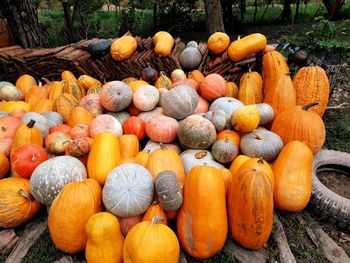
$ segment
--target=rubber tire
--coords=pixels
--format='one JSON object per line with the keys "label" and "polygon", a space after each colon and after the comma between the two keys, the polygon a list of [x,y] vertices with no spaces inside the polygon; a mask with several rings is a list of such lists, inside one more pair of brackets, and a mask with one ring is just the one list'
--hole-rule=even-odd
{"label": "rubber tire", "polygon": [[321,150],[314,158],[313,162],[312,181],[312,196],[310,202],[312,210],[317,216],[321,216],[322,219],[327,219],[331,223],[336,225],[343,230],[350,231],[350,200],[333,192],[322,183],[317,176],[317,172],[324,171],[340,171],[350,176],[345,169],[350,169],[350,155],[349,153],[330,150]]}

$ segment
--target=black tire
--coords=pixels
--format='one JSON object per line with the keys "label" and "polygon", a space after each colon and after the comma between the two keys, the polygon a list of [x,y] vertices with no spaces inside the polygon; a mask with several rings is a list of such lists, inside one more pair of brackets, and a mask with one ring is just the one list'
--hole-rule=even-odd
{"label": "black tire", "polygon": [[350,153],[328,150],[321,150],[314,158],[313,162],[312,183],[312,196],[310,202],[312,210],[315,214],[323,219],[327,219],[331,223],[346,231],[350,231],[350,199],[348,199],[335,193],[325,186],[318,178],[317,173],[321,171],[337,171],[350,176]]}

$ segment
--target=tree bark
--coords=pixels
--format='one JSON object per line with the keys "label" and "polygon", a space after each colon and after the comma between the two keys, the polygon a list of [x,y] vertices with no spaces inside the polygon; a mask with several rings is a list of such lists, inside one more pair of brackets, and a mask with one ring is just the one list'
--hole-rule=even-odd
{"label": "tree bark", "polygon": [[291,8],[292,0],[284,0],[284,2],[282,14],[282,20],[287,21],[290,19],[291,15]]}
{"label": "tree bark", "polygon": [[14,41],[25,48],[30,47],[39,47],[44,45],[44,38],[41,27],[40,27],[37,16],[33,8],[29,4],[28,0],[0,0],[0,9],[2,14],[7,20]]}
{"label": "tree bark", "polygon": [[218,31],[225,32],[224,27],[221,9],[220,0],[205,0],[205,6],[206,20],[207,30],[208,30],[210,34],[212,34]]}

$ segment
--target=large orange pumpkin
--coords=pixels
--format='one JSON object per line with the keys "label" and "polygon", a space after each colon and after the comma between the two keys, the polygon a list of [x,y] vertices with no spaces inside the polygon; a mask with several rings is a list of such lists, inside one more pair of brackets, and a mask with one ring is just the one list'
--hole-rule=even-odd
{"label": "large orange pumpkin", "polygon": [[247,72],[241,77],[240,81],[240,85],[238,93],[238,99],[246,105],[255,104],[261,103],[263,101],[262,82],[262,78],[258,72]]}
{"label": "large orange pumpkin", "polygon": [[207,75],[204,80],[201,84],[199,89],[200,93],[201,96],[205,99],[210,101],[223,96],[226,90],[226,86],[227,84],[225,80],[221,75],[215,73]]}
{"label": "large orange pumpkin", "polygon": [[111,46],[110,51],[112,58],[117,61],[122,61],[127,59],[136,51],[137,47],[137,42],[135,38],[131,36],[127,35],[125,35],[115,40]]}
{"label": "large orange pumpkin", "polygon": [[227,52],[230,59],[231,60],[235,62],[239,61],[243,59],[248,56],[260,51],[264,50],[267,41],[265,36],[259,33],[255,33],[249,35],[245,37],[232,42],[229,47]]}

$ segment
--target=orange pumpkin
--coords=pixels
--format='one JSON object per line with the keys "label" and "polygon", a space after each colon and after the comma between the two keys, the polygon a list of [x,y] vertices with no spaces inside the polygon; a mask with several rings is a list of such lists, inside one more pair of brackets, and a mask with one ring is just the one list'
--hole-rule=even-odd
{"label": "orange pumpkin", "polygon": [[51,87],[49,94],[49,99],[53,102],[54,102],[56,98],[60,96],[63,92],[64,82],[62,81],[54,81],[50,83]]}
{"label": "orange pumpkin", "polygon": [[229,36],[225,33],[221,32],[216,32],[210,36],[208,40],[208,49],[215,54],[219,54],[224,52],[228,48],[230,44],[230,40]]}
{"label": "orange pumpkin", "polygon": [[238,133],[232,130],[221,130],[217,135],[217,139],[215,140],[223,140],[227,139],[235,144],[239,150],[240,142],[240,137]]}
{"label": "orange pumpkin", "polygon": [[231,185],[232,181],[232,174],[230,170],[226,168],[221,168],[223,169],[220,169],[222,177],[224,181],[225,187],[225,191],[226,195],[227,195]]}
{"label": "orange pumpkin", "polygon": [[148,152],[144,152],[143,151],[139,152],[136,156],[136,157],[138,160],[139,164],[140,164],[146,168],[147,168],[147,165],[149,157],[149,153]]}
{"label": "orange pumpkin", "polygon": [[95,87],[102,87],[102,83],[98,80],[90,76],[86,75],[80,75],[78,79],[79,85],[85,89],[85,91],[88,91],[90,88]]}
{"label": "orange pumpkin", "polygon": [[240,168],[245,162],[251,159],[252,158],[245,155],[238,155],[231,164],[230,166],[230,170],[233,176],[235,176],[237,175]]}
{"label": "orange pumpkin", "polygon": [[226,90],[227,83],[226,82],[224,78],[218,74],[215,73],[207,75],[204,80],[201,84],[199,89],[200,93],[201,96],[205,99],[210,101],[223,96]]}
{"label": "orange pumpkin", "polygon": [[122,61],[127,59],[131,57],[132,54],[136,51],[137,47],[137,42],[135,38],[131,36],[127,35],[126,35],[119,38],[113,42],[110,48],[110,52],[113,59],[117,61]]}
{"label": "orange pumpkin", "polygon": [[74,80],[73,81],[78,83],[78,81],[74,74],[70,71],[66,71],[68,70],[64,71],[61,74],[61,79],[65,81],[66,82],[70,79]]}
{"label": "orange pumpkin", "polygon": [[164,57],[168,57],[170,54],[173,47],[175,43],[173,38],[168,32],[162,31],[158,31],[153,37],[153,44],[155,45],[155,49],[154,50],[157,55]]}
{"label": "orange pumpkin", "polygon": [[245,37],[232,42],[229,47],[228,50],[228,55],[230,59],[231,60],[235,62],[239,61],[257,52],[264,50],[267,41],[265,36],[259,33],[255,33],[249,35]]}
{"label": "orange pumpkin", "polygon": [[37,86],[37,82],[36,81],[31,75],[26,74],[21,76],[17,79],[15,86],[21,91],[24,96],[26,96],[26,95],[33,86]]}
{"label": "orange pumpkin", "polygon": [[6,155],[4,154],[6,153],[0,153],[0,179],[6,176],[6,175],[9,171],[10,167],[10,164],[8,159]]}
{"label": "orange pumpkin", "polygon": [[68,125],[72,127],[73,127],[78,124],[85,124],[89,125],[92,121],[94,117],[93,116],[90,112],[83,107],[81,106],[77,106],[71,110],[68,120]]}
{"label": "orange pumpkin", "polygon": [[1,117],[0,120],[0,140],[7,139],[7,138],[12,139],[15,133],[17,128],[20,124],[19,118],[18,120],[17,118],[10,116],[6,116],[8,117]]}
{"label": "orange pumpkin", "polygon": [[121,158],[123,159],[127,158],[136,157],[139,151],[139,141],[136,135],[130,134],[124,134],[118,138],[120,147]]}
{"label": "orange pumpkin", "polygon": [[70,114],[72,110],[75,106],[78,106],[78,100],[72,95],[68,93],[63,93],[55,99],[54,104],[54,110],[62,115],[64,121],[67,122],[68,122]]}
{"label": "orange pumpkin", "polygon": [[238,94],[238,99],[246,105],[262,103],[263,99],[262,85],[262,78],[258,72],[248,72],[244,74],[240,80],[240,86]]}
{"label": "orange pumpkin", "polygon": [[233,82],[227,82],[226,90],[224,94],[224,97],[230,97],[237,98],[238,94],[238,89],[237,85]]}
{"label": "orange pumpkin", "polygon": [[35,105],[33,106],[32,110],[35,112],[41,113],[44,112],[49,112],[53,111],[53,104],[52,100],[46,99],[44,99],[40,101]]}
{"label": "orange pumpkin", "polygon": [[33,107],[37,104],[42,100],[48,99],[48,92],[47,85],[42,86],[42,85],[40,82],[38,86],[33,86],[27,93],[25,97],[25,102],[26,102]]}
{"label": "orange pumpkin", "polygon": [[146,211],[142,219],[142,221],[152,221],[153,217],[158,216],[160,216],[164,218],[164,220],[157,223],[159,223],[167,225],[167,218],[166,214],[161,206],[158,201],[154,201],[149,207]]}
{"label": "orange pumpkin", "polygon": [[68,134],[74,139],[81,137],[85,138],[90,136],[90,129],[89,125],[85,124],[78,124],[69,130],[67,134]]}

